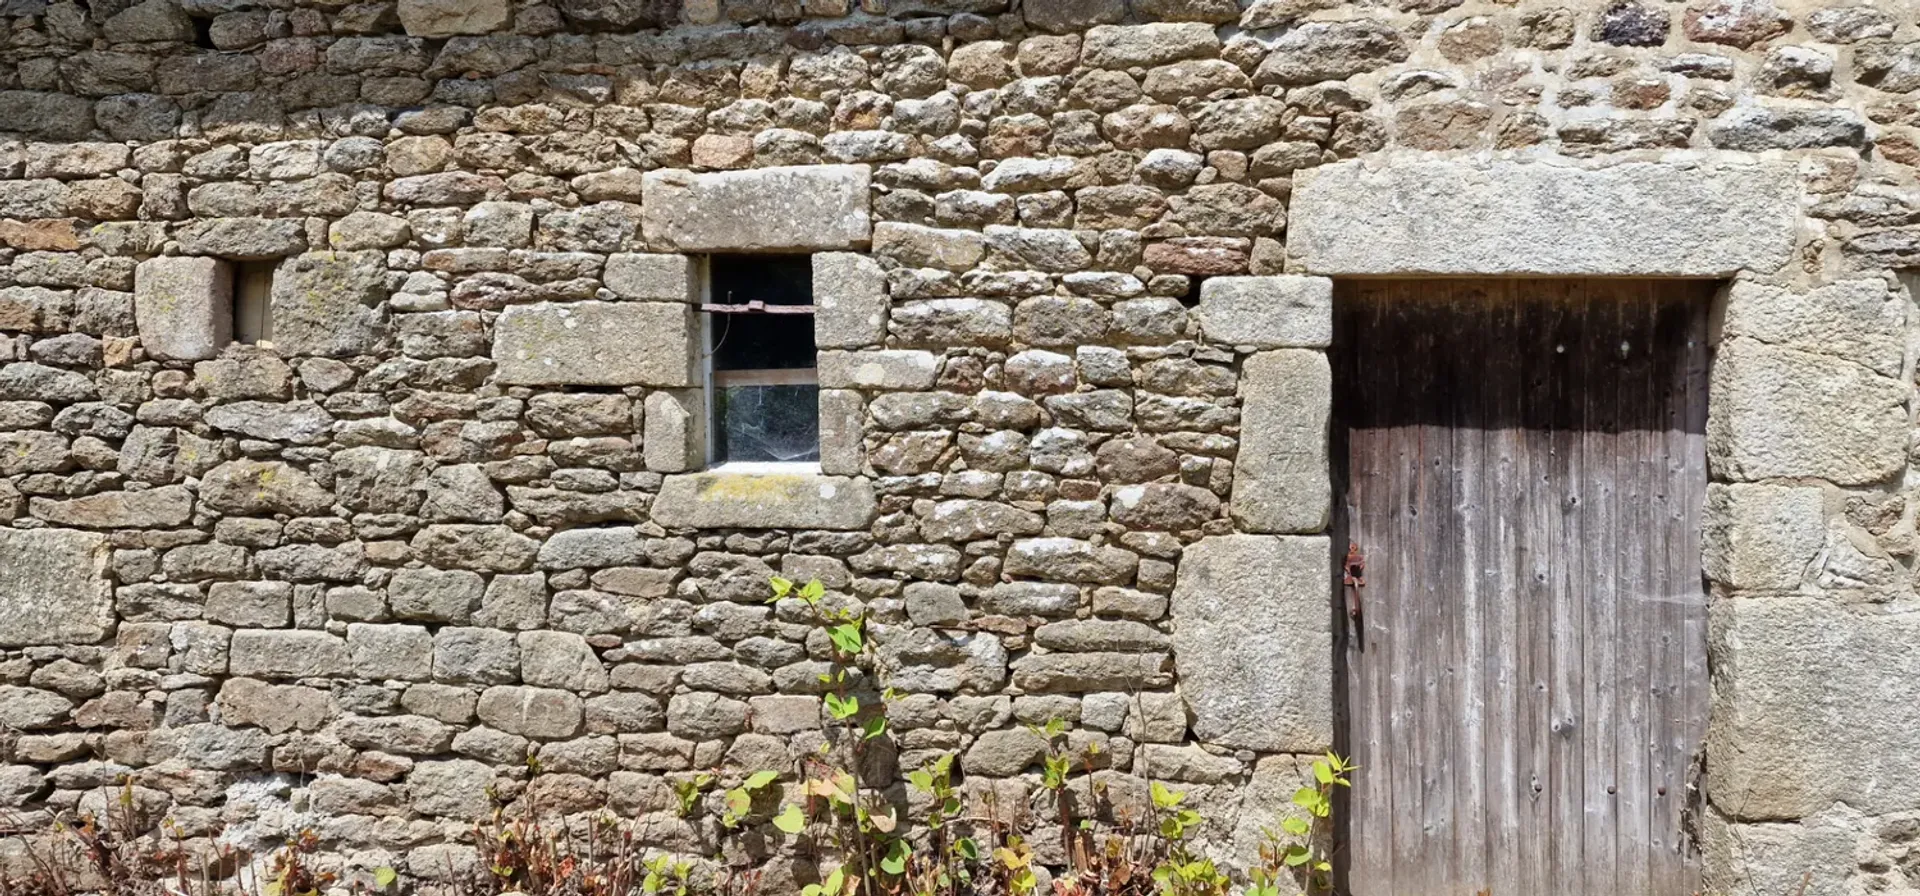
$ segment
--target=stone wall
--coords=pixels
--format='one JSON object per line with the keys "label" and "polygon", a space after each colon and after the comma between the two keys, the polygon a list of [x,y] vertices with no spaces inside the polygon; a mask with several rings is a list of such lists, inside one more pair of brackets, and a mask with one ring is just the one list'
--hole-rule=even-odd
{"label": "stone wall", "polygon": [[[888,670],[919,696],[894,708],[905,763],[954,750],[973,790],[1023,794],[1042,746],[1025,724],[1063,718],[1107,756],[1113,793],[1136,792],[1146,777],[1180,781],[1216,810],[1221,842],[1245,844],[1296,775],[1293,757],[1331,743],[1327,425],[1330,275],[1536,273],[1731,277],[1714,377],[1709,548],[1716,695],[1699,828],[1713,892],[1788,892],[1811,869],[1815,894],[1919,887],[1920,755],[1914,724],[1911,299],[1892,272],[1920,260],[1920,27],[1904,5],[1749,1],[1252,0],[881,0],[697,1],[5,0],[0,92],[0,810],[44,813],[80,806],[131,774],[138,804],[249,847],[310,825],[354,869],[391,863],[428,880],[472,858],[460,838],[494,798],[658,817],[663,846],[699,851],[704,835],[673,816],[670,776],[716,765],[780,766],[818,742],[820,645],[792,609],[764,604],[770,574],[816,579],[869,610]],[[696,255],[813,251],[823,394],[820,475],[703,474]],[[274,263],[272,347],[230,345],[233,269]]]}

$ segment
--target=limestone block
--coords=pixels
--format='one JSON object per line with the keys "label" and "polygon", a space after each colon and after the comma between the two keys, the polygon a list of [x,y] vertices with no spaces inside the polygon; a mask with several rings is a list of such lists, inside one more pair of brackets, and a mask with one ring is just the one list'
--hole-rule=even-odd
{"label": "limestone block", "polygon": [[270,515],[278,513],[305,515],[323,512],[332,505],[332,496],[305,473],[284,463],[247,460],[242,459],[223,464],[210,470],[202,479],[200,496],[202,503],[225,514],[242,515]]}
{"label": "limestone block", "polygon": [[888,300],[885,275],[878,264],[866,256],[852,253],[822,253],[812,258],[812,289],[816,311],[814,315],[815,343],[818,348],[854,348],[881,343],[886,335]]}
{"label": "limestone block", "polygon": [[0,528],[0,647],[93,643],[105,637],[110,629],[113,611],[112,587],[108,577],[109,548],[106,536],[63,529],[19,530]]}
{"label": "limestone block", "polygon": [[1211,277],[1201,283],[1200,304],[1194,313],[1207,340],[1214,344],[1262,349],[1281,348],[1324,348],[1332,343],[1332,282],[1326,278],[1291,276]]}
{"label": "limestone block", "polygon": [[1202,741],[1227,747],[1272,752],[1312,753],[1332,745],[1331,553],[1326,538],[1234,535],[1209,537],[1184,549],[1172,600],[1174,661],[1182,693],[1192,711],[1194,735]]}
{"label": "limestone block", "polygon": [[1109,545],[1098,545],[1080,539],[1061,537],[1018,539],[1010,546],[1005,562],[1005,572],[1010,575],[1023,576],[1057,582],[1096,584],[1126,584],[1132,581],[1138,562],[1137,556],[1121,548]]}
{"label": "limestone block", "polygon": [[164,528],[184,525],[191,520],[193,503],[192,493],[180,485],[135,492],[107,492],[66,500],[33,498],[30,503],[31,515],[55,525],[79,528]]}
{"label": "limestone block", "polygon": [[507,308],[496,323],[491,357],[498,366],[497,381],[514,385],[577,385],[686,387],[695,383],[694,361],[695,319],[690,305],[673,303],[591,301],[571,303],[545,303]]}
{"label": "limestone block", "polygon": [[932,389],[940,366],[939,358],[930,352],[910,350],[888,350],[855,352],[828,350],[818,354],[818,377],[822,388],[921,391]]}
{"label": "limestone block", "polygon": [[651,509],[653,522],[670,528],[787,528],[840,530],[863,530],[875,516],[876,504],[871,485],[866,479],[812,474],[756,474],[732,472],[709,472],[667,476]]}
{"label": "limestone block", "polygon": [[270,298],[273,346],[284,355],[349,356],[374,353],[386,336],[387,322],[383,307],[387,294],[385,255],[379,251],[310,253],[289,258],[276,268]]}
{"label": "limestone block", "polygon": [[870,238],[869,169],[863,165],[812,165],[704,173],[668,169],[646,173],[643,184],[642,225],[646,241],[659,247],[690,252],[811,251],[861,248]]}
{"label": "limestone block", "polygon": [[704,414],[704,392],[700,389],[650,392],[644,403],[644,423],[643,452],[647,469],[654,472],[675,473],[697,469],[704,465],[706,457],[706,428]]}
{"label": "limestone block", "polygon": [[1845,486],[1878,483],[1899,472],[1905,464],[1907,437],[1906,388],[1899,381],[1878,375],[1855,362],[1737,337],[1722,344],[1712,372],[1708,451],[1717,479],[1752,480],[1781,477],[1814,477]]}
{"label": "limestone block", "polygon": [[232,339],[232,267],[220,259],[191,257],[157,257],[140,263],[135,270],[135,320],[143,346],[151,357],[161,360],[202,360],[214,358]]}
{"label": "limestone block", "polygon": [[511,21],[511,4],[505,0],[400,0],[398,11],[401,24],[408,36],[433,38],[467,34],[482,34],[501,29]]}
{"label": "limestone block", "polygon": [[1331,370],[1324,354],[1312,350],[1288,349],[1257,354],[1247,359],[1240,382],[1243,401],[1240,448],[1234,467],[1230,506],[1233,519],[1247,532],[1316,533],[1326,528],[1332,498],[1328,456],[1328,432],[1331,404]]}
{"label": "limestone block", "polygon": [[240,627],[274,628],[287,626],[290,615],[293,587],[286,582],[218,582],[210,587],[204,614],[209,621]]}
{"label": "limestone block", "polygon": [[352,675],[353,664],[345,640],[337,636],[318,631],[243,629],[234,632],[230,642],[230,672],[236,676],[267,678],[298,678]]}
{"label": "limestone block", "polygon": [[305,251],[308,247],[303,222],[298,219],[285,219],[242,217],[202,218],[182,225],[175,233],[181,252],[187,255],[220,257],[229,259],[250,260],[281,258]]}
{"label": "limestone block", "polygon": [[551,689],[511,686],[495,686],[484,690],[477,705],[477,713],[482,722],[507,733],[538,739],[559,739],[573,736],[580,730],[584,712],[583,701],[569,692]]}
{"label": "limestone block", "polygon": [[330,693],[319,689],[292,685],[273,685],[255,679],[238,678],[229,680],[221,687],[218,698],[222,722],[229,725],[259,727],[274,735],[293,730],[311,731],[321,728],[337,714],[338,710]]}
{"label": "limestone block", "polygon": [[423,625],[376,625],[354,622],[348,625],[348,651],[353,657],[353,673],[367,679],[400,679],[404,681],[425,681],[434,668],[434,638]]}
{"label": "limestone block", "polygon": [[583,637],[573,633],[549,631],[528,631],[517,635],[522,679],[527,685],[558,688],[578,692],[605,692],[609,684],[608,674],[599,658]]}
{"label": "limestone block", "polygon": [[1725,337],[1749,336],[1761,342],[1839,357],[1859,363],[1884,376],[1899,376],[1904,356],[1907,300],[1890,288],[1885,280],[1875,277],[1830,283],[1804,292],[1745,280],[1736,280],[1729,289],[1722,331]]}
{"label": "limestone block", "polygon": [[[1839,802],[1871,815],[1920,809],[1920,752],[1915,746],[1911,713],[1900,709],[1920,705],[1920,652],[1912,647],[1920,637],[1920,614],[1843,606],[1819,597],[1782,596],[1715,601],[1709,613],[1709,657],[1714,679],[1714,707],[1706,741],[1709,799],[1727,817],[1749,821],[1803,818]],[[1832,774],[1833,757],[1845,757],[1847,774]]]}
{"label": "limestone block", "polygon": [[482,602],[485,584],[480,574],[469,570],[400,569],[394,572],[388,584],[388,601],[396,618],[431,622],[466,624]]}
{"label": "limestone block", "polygon": [[461,626],[445,626],[434,633],[433,677],[436,681],[491,684],[507,684],[519,680],[520,660],[518,645],[512,633],[490,629]]}
{"label": "limestone block", "polygon": [[491,793],[494,786],[494,770],[484,763],[462,759],[446,761],[430,761],[417,763],[408,775],[407,790],[413,810],[424,815],[470,820],[483,818],[492,810],[494,803]]}
{"label": "limestone block", "polygon": [[1287,231],[1289,257],[1305,271],[1318,274],[1638,276],[1725,276],[1740,270],[1771,271],[1786,263],[1795,247],[1800,187],[1791,164],[1687,165],[1636,162],[1596,168],[1510,162],[1476,163],[1437,160],[1400,162],[1384,169],[1349,161],[1298,172]]}
{"label": "limestone block", "polygon": [[1161,22],[1138,25],[1102,25],[1091,28],[1083,39],[1081,62],[1089,67],[1123,69],[1136,66],[1151,67],[1191,58],[1199,58],[1217,54],[1221,41],[1212,26],[1198,22]]}
{"label": "limestone block", "polygon": [[1705,574],[1714,581],[1740,591],[1790,591],[1799,589],[1808,569],[1827,541],[1819,488],[1747,484],[1716,484],[1709,486],[1703,536],[1703,563]]}
{"label": "limestone block", "polygon": [[858,392],[844,389],[822,389],[819,394],[820,472],[831,475],[858,475],[863,471],[866,461],[863,426],[867,404]]}
{"label": "limestone block", "polygon": [[1804,896],[1851,896],[1858,891],[1846,872],[1859,866],[1862,845],[1870,842],[1887,843],[1864,829],[1872,823],[1847,806],[1836,806],[1813,817],[1793,822],[1755,823],[1734,823],[1715,812],[1701,813],[1700,849],[1705,893],[1789,893]]}
{"label": "limestone block", "polygon": [[621,253],[608,256],[603,279],[606,288],[621,298],[642,301],[697,302],[699,294],[693,259],[687,255]]}

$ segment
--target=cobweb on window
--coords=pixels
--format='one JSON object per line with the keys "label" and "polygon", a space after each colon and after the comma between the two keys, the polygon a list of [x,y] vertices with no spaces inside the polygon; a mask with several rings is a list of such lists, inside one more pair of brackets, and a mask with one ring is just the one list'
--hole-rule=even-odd
{"label": "cobweb on window", "polygon": [[775,386],[740,386],[721,388],[718,395],[720,459],[731,462],[803,462],[819,460],[818,385],[779,385]]}

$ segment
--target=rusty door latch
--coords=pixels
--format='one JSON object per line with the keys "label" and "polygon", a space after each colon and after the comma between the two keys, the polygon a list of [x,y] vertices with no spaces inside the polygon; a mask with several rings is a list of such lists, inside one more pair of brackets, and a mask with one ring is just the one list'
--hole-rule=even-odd
{"label": "rusty door latch", "polygon": [[1362,605],[1360,589],[1366,586],[1364,567],[1365,561],[1357,542],[1351,542],[1343,564],[1343,584],[1346,596],[1346,610],[1350,619],[1359,620],[1362,615]]}

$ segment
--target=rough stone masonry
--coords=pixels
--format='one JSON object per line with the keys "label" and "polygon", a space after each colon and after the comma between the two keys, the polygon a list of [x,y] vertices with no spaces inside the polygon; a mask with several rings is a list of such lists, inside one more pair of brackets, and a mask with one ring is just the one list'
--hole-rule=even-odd
{"label": "rough stone masonry", "polygon": [[[1914,563],[1912,301],[1899,272],[1920,262],[1920,26],[1909,4],[1846,0],[862,0],[3,0],[0,63],[0,812],[44,820],[128,779],[138,807],[170,813],[185,834],[262,847],[309,826],[349,872],[390,864],[426,882],[477,861],[463,837],[496,798],[659,818],[660,846],[698,851],[706,835],[674,816],[670,776],[716,765],[781,766],[818,741],[822,647],[796,614],[764,604],[769,575],[813,579],[867,608],[889,670],[918,696],[894,708],[905,764],[953,750],[971,792],[1029,793],[1042,743],[1024,726],[1059,717],[1104,751],[1112,793],[1177,780],[1217,818],[1214,840],[1245,852],[1307,755],[1332,745],[1328,427],[1330,275],[1708,276],[1729,281],[1713,379],[1708,540],[1714,697],[1697,827],[1712,892],[1839,894],[1920,890],[1920,632]],[[751,476],[706,470],[698,257],[710,253],[813,253],[822,454],[818,473]],[[230,310],[244,271],[270,265],[271,346],[236,344]]]}

